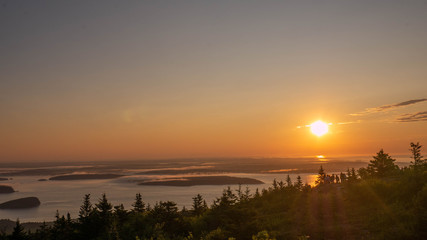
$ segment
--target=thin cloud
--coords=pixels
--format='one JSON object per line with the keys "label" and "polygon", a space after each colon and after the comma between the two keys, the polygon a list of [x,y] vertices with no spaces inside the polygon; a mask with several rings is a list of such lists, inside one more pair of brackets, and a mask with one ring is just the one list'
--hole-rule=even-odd
{"label": "thin cloud", "polygon": [[427,111],[423,111],[425,112],[420,112],[408,114],[404,114],[397,118],[396,121],[399,122],[412,122],[427,121]]}
{"label": "thin cloud", "polygon": [[385,105],[373,108],[368,108],[361,112],[357,113],[350,114],[350,115],[355,116],[359,116],[368,114],[372,113],[388,111],[393,109],[395,108],[402,107],[406,106],[411,105],[422,102],[427,101],[427,98],[422,98],[424,99],[415,99],[402,102],[395,104]]}

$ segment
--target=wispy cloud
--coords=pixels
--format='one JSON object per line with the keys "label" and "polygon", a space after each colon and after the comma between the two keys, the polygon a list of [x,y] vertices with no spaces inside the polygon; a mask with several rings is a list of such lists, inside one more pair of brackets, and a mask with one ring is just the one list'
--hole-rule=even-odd
{"label": "wispy cloud", "polygon": [[423,111],[425,112],[419,112],[415,113],[405,114],[402,115],[395,120],[398,122],[414,122],[423,121],[427,121],[427,111]]}
{"label": "wispy cloud", "polygon": [[422,102],[427,101],[427,98],[422,98],[424,99],[415,99],[402,102],[394,104],[386,105],[381,106],[372,108],[368,108],[361,112],[357,113],[350,114],[350,115],[355,116],[360,116],[372,113],[382,112],[387,111],[400,107],[411,105]]}

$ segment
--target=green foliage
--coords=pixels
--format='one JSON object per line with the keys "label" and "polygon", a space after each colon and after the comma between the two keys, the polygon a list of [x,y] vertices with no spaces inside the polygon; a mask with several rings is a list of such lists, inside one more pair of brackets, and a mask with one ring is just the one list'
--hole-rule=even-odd
{"label": "green foliage", "polygon": [[377,154],[377,155],[372,157],[375,158],[369,162],[367,170],[371,176],[376,177],[382,178],[383,177],[388,177],[392,176],[397,173],[398,167],[394,164],[395,160],[381,149]]}
{"label": "green foliage", "polygon": [[192,211],[194,215],[199,216],[203,214],[208,208],[206,202],[200,194],[197,194],[193,199]]}
{"label": "green foliage", "polygon": [[252,236],[252,240],[275,240],[275,238],[271,238],[268,232],[268,231],[263,230],[265,231],[263,231],[259,232],[255,235]]}

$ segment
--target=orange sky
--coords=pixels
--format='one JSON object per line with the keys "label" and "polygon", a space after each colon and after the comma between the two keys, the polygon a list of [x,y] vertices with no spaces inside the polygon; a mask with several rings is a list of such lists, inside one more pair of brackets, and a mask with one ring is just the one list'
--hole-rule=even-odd
{"label": "orange sky", "polygon": [[[0,161],[102,160],[191,157],[262,157],[372,155],[381,148],[392,154],[408,154],[409,142],[414,141],[427,145],[427,54],[426,3],[403,4],[399,1],[391,1],[385,6],[381,1],[363,2],[324,1],[311,3],[293,2],[190,2],[141,2],[121,4],[106,0],[103,5],[92,3],[33,3],[9,2],[0,9],[0,29],[4,29],[0,43],[2,53],[0,57]],[[317,120],[332,123],[329,133],[321,137],[314,136],[305,126]]]}

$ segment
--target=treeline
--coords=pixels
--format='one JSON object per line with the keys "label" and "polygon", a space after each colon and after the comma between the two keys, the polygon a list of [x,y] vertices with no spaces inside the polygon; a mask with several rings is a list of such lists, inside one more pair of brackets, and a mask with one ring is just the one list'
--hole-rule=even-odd
{"label": "treeline", "polygon": [[4,233],[0,234],[0,239],[16,240],[27,239],[41,240],[102,239],[142,240],[147,239],[175,239],[179,240],[202,239],[206,240],[219,239],[251,239],[255,240],[286,239],[427,239],[427,159],[422,159],[420,143],[411,143],[411,152],[413,160],[409,167],[399,168],[392,157],[381,149],[373,158],[366,168],[352,169],[338,175],[328,175],[321,165],[315,187],[303,183],[300,176],[293,183],[288,175],[284,181],[274,181],[271,187],[253,192],[240,188],[233,190],[229,187],[209,206],[200,194],[194,197],[191,209],[178,209],[176,203],[169,201],[159,202],[152,206],[144,204],[141,194],[137,193],[131,210],[124,209],[123,205],[113,206],[105,194],[93,205],[89,194],[85,195],[77,219],[72,219],[70,215],[63,216],[57,215],[53,225],[43,225],[34,232],[27,232],[18,221],[12,233],[8,235]]}

